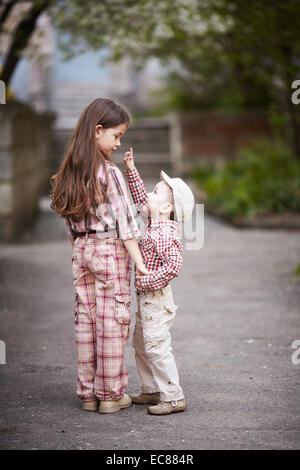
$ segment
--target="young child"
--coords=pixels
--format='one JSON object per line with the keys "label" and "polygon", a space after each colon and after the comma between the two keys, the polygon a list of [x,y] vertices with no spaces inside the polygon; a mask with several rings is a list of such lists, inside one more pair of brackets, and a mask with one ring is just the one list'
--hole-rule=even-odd
{"label": "young child", "polygon": [[126,110],[110,99],[97,98],[82,113],[72,136],[64,159],[57,174],[52,177],[51,208],[65,218],[67,233],[73,247],[72,265],[75,295],[74,302],[75,330],[78,375],[77,384],[77,395],[83,402],[83,409],[87,411],[98,411],[104,413],[113,413],[132,404],[129,394],[124,393],[127,387],[128,375],[124,362],[124,347],[129,336],[130,314],[130,277],[131,271],[130,254],[140,272],[147,273],[136,239],[140,234],[130,203],[127,189],[122,172],[111,161],[111,153],[120,146],[120,138],[126,132],[130,119]]}
{"label": "young child", "polygon": [[176,314],[177,307],[174,303],[170,282],[179,273],[183,263],[182,254],[181,229],[178,222],[185,222],[191,215],[194,205],[193,193],[184,181],[179,178],[170,178],[164,171],[160,173],[161,180],[155,187],[153,193],[147,194],[145,186],[134,164],[132,149],[125,154],[124,160],[130,190],[138,211],[147,222],[145,230],[139,242],[140,248],[146,268],[152,272],[148,275],[142,276],[137,274],[135,286],[137,291],[138,310],[136,314],[136,323],[132,343],[135,350],[136,363],[142,386],[140,395],[131,395],[132,402],[138,404],[153,404],[148,409],[148,414],[163,415],[183,411],[186,407],[184,395],[179,383],[178,373],[171,346],[170,328]]}

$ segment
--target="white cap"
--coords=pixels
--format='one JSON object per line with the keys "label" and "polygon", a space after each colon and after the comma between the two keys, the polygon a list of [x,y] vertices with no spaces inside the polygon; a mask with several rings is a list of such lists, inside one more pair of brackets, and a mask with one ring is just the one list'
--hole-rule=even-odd
{"label": "white cap", "polygon": [[161,170],[160,175],[161,180],[166,182],[171,188],[173,192],[174,201],[175,207],[175,220],[178,222],[186,222],[190,217],[192,213],[194,206],[194,197],[192,192],[188,185],[180,178],[170,178],[165,172]]}

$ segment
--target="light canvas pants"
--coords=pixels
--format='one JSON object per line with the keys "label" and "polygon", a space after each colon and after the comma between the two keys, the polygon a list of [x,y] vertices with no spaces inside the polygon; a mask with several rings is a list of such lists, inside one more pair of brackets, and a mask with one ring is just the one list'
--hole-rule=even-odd
{"label": "light canvas pants", "polygon": [[121,239],[97,239],[81,237],[76,239],[72,256],[73,277],[75,293],[74,304],[74,313],[78,376],[77,381],[77,396],[83,400],[91,400],[97,398],[101,400],[117,400],[123,397],[128,381],[128,374],[124,361],[124,348],[129,336],[130,322],[130,280],[131,266],[129,254]]}
{"label": "light canvas pants", "polygon": [[166,287],[154,291],[138,293],[137,298],[138,309],[136,313],[136,323],[132,341],[132,344],[135,350],[135,356],[137,369],[141,382],[142,393],[149,393],[160,392],[160,397],[162,401],[169,401],[183,399],[184,395],[179,383],[179,378],[171,344],[170,328],[176,315],[176,309],[178,308],[174,303],[170,283]]}

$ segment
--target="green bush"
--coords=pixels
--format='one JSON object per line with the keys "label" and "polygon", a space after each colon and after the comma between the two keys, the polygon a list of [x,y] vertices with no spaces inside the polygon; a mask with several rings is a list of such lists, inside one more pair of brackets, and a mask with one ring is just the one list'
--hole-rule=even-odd
{"label": "green bush", "polygon": [[193,172],[193,176],[198,186],[205,191],[207,198],[207,206],[221,215],[231,218],[241,216],[252,218],[256,216],[287,211],[300,211],[300,161],[295,158],[284,142],[280,140],[272,141],[265,138],[254,140],[250,147],[241,149],[236,158],[227,163],[222,168],[217,169],[212,166],[198,167]]}
{"label": "green bush", "polygon": [[300,276],[300,264],[298,264],[294,272],[294,273],[296,276]]}

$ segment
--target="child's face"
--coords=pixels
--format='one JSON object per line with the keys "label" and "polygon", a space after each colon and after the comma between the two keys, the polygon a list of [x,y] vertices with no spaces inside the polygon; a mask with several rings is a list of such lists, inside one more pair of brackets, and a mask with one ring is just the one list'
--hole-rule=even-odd
{"label": "child's face", "polygon": [[147,206],[145,209],[146,214],[152,218],[150,219],[157,219],[164,218],[168,219],[172,210],[172,191],[168,184],[163,181],[159,181],[161,182],[157,183],[152,193],[148,193],[148,197]]}
{"label": "child's face", "polygon": [[128,127],[128,123],[122,123],[117,126],[105,129],[103,129],[101,125],[96,125],[96,132],[95,136],[97,144],[108,157],[114,151],[121,145],[120,138],[126,131]]}

